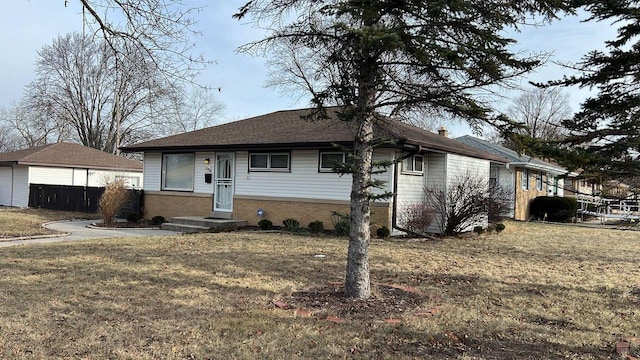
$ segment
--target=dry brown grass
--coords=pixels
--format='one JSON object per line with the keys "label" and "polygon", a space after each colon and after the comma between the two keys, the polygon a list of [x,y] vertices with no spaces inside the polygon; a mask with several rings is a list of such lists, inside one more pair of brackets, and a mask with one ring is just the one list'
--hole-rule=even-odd
{"label": "dry brown grass", "polygon": [[43,227],[42,224],[48,222],[61,220],[78,219],[84,218],[91,219],[97,218],[97,214],[91,214],[71,212],[60,211],[41,209],[27,209],[5,208],[0,208],[0,239],[26,236],[47,235],[53,232]]}
{"label": "dry brown grass", "polygon": [[[290,301],[290,294],[343,280],[347,240],[249,232],[207,234],[162,238],[119,239],[4,248],[0,252],[0,359],[43,359],[287,359],[296,358],[403,359],[424,358],[447,359],[615,359],[614,343],[623,337],[640,335],[639,233],[518,223],[509,225],[503,234],[435,242],[419,241],[373,241],[371,251],[372,280],[377,284],[398,284],[417,289],[422,294],[416,307],[392,315],[403,320],[399,325],[385,324],[375,313],[370,316],[342,315],[342,324],[326,320],[332,309],[307,317],[296,316],[294,311],[274,307],[273,300]],[[435,314],[418,318],[415,313],[432,309]],[[352,308],[367,311],[355,301]],[[637,352],[637,341],[631,350]]]}

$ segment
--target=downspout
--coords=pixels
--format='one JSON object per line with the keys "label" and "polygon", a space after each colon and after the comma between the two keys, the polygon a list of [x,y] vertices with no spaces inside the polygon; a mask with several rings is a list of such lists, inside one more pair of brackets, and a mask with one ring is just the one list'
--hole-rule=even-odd
{"label": "downspout", "polygon": [[11,189],[10,200],[10,204],[8,204],[12,207],[14,203],[14,185],[15,181],[14,176],[14,166],[12,163],[11,168]]}

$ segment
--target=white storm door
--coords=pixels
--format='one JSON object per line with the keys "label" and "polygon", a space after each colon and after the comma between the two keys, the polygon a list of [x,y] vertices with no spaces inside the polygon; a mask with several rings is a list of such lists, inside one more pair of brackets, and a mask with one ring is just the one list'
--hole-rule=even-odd
{"label": "white storm door", "polygon": [[215,188],[214,199],[214,211],[232,212],[232,206],[234,187],[234,153],[217,153],[216,156],[215,175],[214,184]]}

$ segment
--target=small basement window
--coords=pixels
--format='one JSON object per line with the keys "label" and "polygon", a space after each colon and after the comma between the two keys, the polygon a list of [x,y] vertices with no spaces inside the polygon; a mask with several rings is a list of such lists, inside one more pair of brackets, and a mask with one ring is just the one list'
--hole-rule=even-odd
{"label": "small basement window", "polygon": [[424,171],[423,169],[424,165],[424,155],[413,155],[404,159],[402,163],[402,172],[406,174],[419,175],[423,175]]}
{"label": "small basement window", "polygon": [[290,171],[290,153],[249,153],[249,171]]}

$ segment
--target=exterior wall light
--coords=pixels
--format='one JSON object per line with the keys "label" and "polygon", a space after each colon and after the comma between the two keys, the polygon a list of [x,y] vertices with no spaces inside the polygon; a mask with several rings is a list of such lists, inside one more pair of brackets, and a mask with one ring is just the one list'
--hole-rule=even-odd
{"label": "exterior wall light", "polygon": [[204,164],[209,164],[210,160],[209,158],[205,158],[204,160]]}

